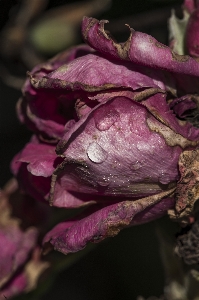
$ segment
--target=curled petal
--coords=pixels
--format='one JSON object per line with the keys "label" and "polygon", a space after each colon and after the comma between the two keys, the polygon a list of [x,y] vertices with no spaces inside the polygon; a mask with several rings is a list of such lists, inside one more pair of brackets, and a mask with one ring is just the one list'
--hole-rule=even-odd
{"label": "curled petal", "polygon": [[104,24],[109,21],[99,21],[92,18],[84,17],[82,25],[82,30],[83,36],[85,40],[90,46],[104,54],[110,56],[114,57],[118,59],[126,60],[130,60],[132,62],[154,68],[158,68],[166,70],[172,72],[186,74],[195,76],[199,76],[199,63],[192,58],[188,56],[180,55],[175,54],[177,53],[172,52],[170,48],[160,43],[154,38],[147,34],[135,31],[131,29],[130,38],[123,44],[115,43],[107,34],[104,29]]}
{"label": "curled petal", "polygon": [[89,92],[101,91],[113,88],[117,88],[121,87],[130,88],[134,90],[145,87],[164,88],[164,83],[160,81],[165,79],[163,75],[160,71],[153,72],[155,71],[139,66],[134,65],[128,62],[125,63],[118,61],[107,59],[98,54],[89,54],[85,56],[78,58],[71,62],[62,66],[53,72],[52,72],[41,78],[33,76],[30,78],[32,85],[36,88],[74,90],[72,91],[81,90]]}
{"label": "curled petal", "polygon": [[143,105],[137,103],[130,99],[123,97],[118,97],[99,105],[85,118],[79,124],[79,128],[75,127],[75,131],[68,132],[58,146],[59,153],[66,157],[62,164],[57,169],[54,173],[55,184],[52,184],[51,195],[52,202],[57,201],[57,196],[61,202],[62,191],[64,190],[94,195],[112,196],[116,197],[121,196],[140,198],[152,194],[160,192],[167,187],[171,183],[175,183],[179,176],[177,167],[179,157],[183,147],[190,145],[194,142],[188,140],[154,118]]}
{"label": "curled petal", "polygon": [[55,239],[61,234],[68,228],[72,226],[76,221],[70,220],[69,221],[63,222],[62,222],[58,224],[51,230],[46,234],[43,240],[43,244],[47,243],[48,242],[52,239]]}
{"label": "curled petal", "polygon": [[195,204],[197,200],[198,202],[199,196],[199,150],[194,150],[190,151],[184,151],[180,156],[179,162],[179,166],[181,177],[177,184],[176,193],[176,203],[174,211],[170,211],[170,216],[175,219],[185,224],[189,222],[191,216],[192,218],[195,214]]}
{"label": "curled petal", "polygon": [[[81,220],[74,223],[74,224],[59,235],[52,238],[50,242],[56,250],[60,251],[65,254],[78,251],[82,249],[90,242],[96,243],[108,237],[112,237],[119,233],[121,229],[131,224],[135,215],[136,215],[142,212],[147,208],[158,203],[162,199],[170,195],[174,192],[175,188],[168,191],[141,199],[134,201],[126,201],[102,208],[102,209]],[[66,222],[66,228],[69,226]]]}
{"label": "curled petal", "polygon": [[13,166],[14,173],[16,173],[17,169],[17,164],[15,167],[15,163],[20,162],[26,163],[28,164],[27,168],[30,173],[36,176],[40,176],[47,177],[51,176],[56,166],[56,161],[57,157],[55,151],[55,147],[51,145],[47,144],[41,144],[35,143],[31,142],[33,143],[28,143],[24,148],[17,156],[15,160],[13,161],[12,166]]}
{"label": "curled petal", "polygon": [[[44,133],[50,137],[56,139],[60,138],[64,131],[64,126],[66,122],[70,120],[71,116],[71,102],[66,99],[59,98],[62,96],[54,91],[48,91],[36,90],[31,84],[29,78],[28,77],[23,88],[23,97],[19,101],[17,107],[18,115],[21,122],[26,124],[29,128],[35,132],[40,132]],[[39,80],[44,76],[50,73],[58,68],[64,64],[68,63],[76,58],[95,51],[88,46],[84,45],[81,45],[59,54],[52,59],[35,67],[31,72],[31,76]]]}
{"label": "curled petal", "polygon": [[197,84],[199,73],[199,62],[187,55],[180,55],[174,52],[168,47],[160,43],[150,35],[130,29],[130,38],[124,43],[117,43],[108,35],[104,29],[104,24],[108,22],[103,20],[101,21],[91,18],[85,17],[82,24],[82,33],[85,40],[89,45],[107,57],[122,60],[129,61],[140,66],[146,66],[156,70],[164,70],[167,79],[172,76],[173,77],[172,81],[176,80],[176,85],[178,92],[181,91],[188,93],[192,93],[199,92],[198,83]]}
{"label": "curled petal", "polygon": [[[199,129],[194,127],[189,123],[184,122],[184,123],[179,121],[176,117],[175,113],[179,111],[177,110],[178,111],[169,109],[171,107],[174,108],[174,104],[177,103],[182,105],[183,100],[184,102],[183,109],[185,109],[184,105],[186,104],[187,109],[190,110],[194,107],[196,107],[193,96],[186,95],[179,99],[175,99],[175,100],[171,102],[170,106],[169,108],[169,106],[165,100],[165,95],[157,94],[152,97],[148,97],[145,102],[144,100],[142,103],[159,122],[162,123],[176,133],[189,140],[189,142],[185,142],[185,144],[190,143],[190,145],[195,146],[197,145],[198,141],[199,133]],[[193,140],[195,143],[190,142]],[[180,110],[180,106],[179,104],[179,108]]]}

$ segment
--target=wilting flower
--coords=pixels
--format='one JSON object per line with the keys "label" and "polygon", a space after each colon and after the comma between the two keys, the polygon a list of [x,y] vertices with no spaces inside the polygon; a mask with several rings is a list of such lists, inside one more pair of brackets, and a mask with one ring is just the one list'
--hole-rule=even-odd
{"label": "wilting flower", "polygon": [[83,37],[90,46],[79,46],[61,54],[44,64],[37,66],[29,75],[23,89],[23,96],[18,105],[18,112],[20,120],[36,133],[31,140],[12,162],[12,169],[24,191],[42,201],[48,200],[50,204],[64,209],[90,206],[81,220],[72,220],[60,223],[46,235],[44,242],[50,242],[57,250],[67,253],[80,250],[89,242],[97,242],[109,236],[113,236],[126,226],[150,221],[163,215],[177,204],[173,214],[176,218],[187,217],[187,206],[194,205],[194,200],[180,205],[179,195],[174,195],[177,183],[184,174],[177,166],[185,149],[187,155],[197,152],[199,130],[186,120],[188,112],[197,110],[197,102],[199,65],[192,57],[178,55],[149,35],[131,30],[130,36],[126,43],[115,43],[104,29],[105,22],[90,18],[84,18],[82,27]]}
{"label": "wilting flower", "polygon": [[41,251],[37,245],[38,231],[35,227],[30,227],[25,230],[21,230],[21,220],[12,216],[12,209],[9,200],[14,196],[14,201],[18,201],[16,194],[17,186],[15,181],[11,181],[1,193],[0,196],[0,243],[1,247],[0,256],[0,299],[6,299],[23,292],[28,291],[35,287],[39,275],[48,267],[48,263],[40,261],[40,253]]}

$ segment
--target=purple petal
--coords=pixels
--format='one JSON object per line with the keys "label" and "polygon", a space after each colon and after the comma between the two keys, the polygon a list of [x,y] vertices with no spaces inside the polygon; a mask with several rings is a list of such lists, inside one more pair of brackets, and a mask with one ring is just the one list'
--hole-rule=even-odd
{"label": "purple petal", "polygon": [[76,221],[72,221],[70,220],[66,222],[62,222],[58,224],[51,230],[46,234],[43,240],[43,244],[44,244],[48,242],[52,239],[55,239],[61,234],[68,228],[72,226]]}
{"label": "purple petal", "polygon": [[55,70],[64,64],[68,63],[68,62],[72,61],[76,58],[86,55],[86,54],[94,52],[94,50],[87,45],[82,45],[84,44],[77,46],[76,46],[69,49],[58,54],[51,59],[44,63],[37,65],[32,71],[32,73],[43,74],[43,75],[51,72],[54,70]]}
{"label": "purple petal", "polygon": [[55,147],[51,145],[44,144],[38,143],[37,140],[31,142],[26,145],[24,149],[13,158],[11,165],[12,172],[16,176],[23,191],[30,195],[34,198],[43,201],[47,197],[50,190],[50,186],[51,176],[54,170],[58,163],[59,163],[63,160],[57,157],[55,153]]}
{"label": "purple petal", "polygon": [[[51,185],[51,176],[57,166],[57,165],[61,163],[63,159],[57,156],[55,152],[55,146],[53,145],[39,143],[37,139],[27,144],[21,152],[14,157],[11,166],[12,171],[19,181],[20,186],[23,190],[25,192],[30,195],[34,198],[38,200],[43,201],[47,200],[50,191]],[[64,189],[60,188],[57,194],[57,196],[52,205],[59,207],[72,208],[90,205],[96,202],[91,195],[87,196],[77,193],[71,193]]]}
{"label": "purple petal", "polygon": [[162,202],[159,202],[147,208],[142,212],[135,215],[135,216],[131,222],[131,225],[137,225],[150,222],[163,216],[164,216],[167,211],[175,206],[175,198],[173,197],[169,198],[165,198],[160,201]]}
{"label": "purple petal", "polygon": [[[82,249],[90,242],[96,243],[108,237],[112,237],[119,233],[121,229],[131,224],[135,216],[142,212],[149,207],[154,205],[164,198],[173,193],[174,189],[158,194],[154,196],[148,197],[134,201],[126,201],[122,202],[109,206],[103,208],[83,219],[74,223],[71,227],[68,228],[69,223],[65,222],[65,229],[58,237],[56,232],[55,235],[51,240],[51,243],[56,250],[60,251],[65,254],[78,251]],[[166,211],[171,205],[171,201],[168,201],[168,208],[164,201],[163,206],[159,205],[159,211],[162,213]],[[62,222],[61,229],[62,231],[64,229],[64,225]],[[143,215],[141,218],[141,223],[143,220]]]}
{"label": "purple petal", "polygon": [[7,281],[20,266],[25,263],[30,253],[30,249],[31,251],[35,245],[37,238],[37,233],[36,229],[30,229],[25,232],[21,231],[18,226],[12,224],[5,227],[0,226],[0,244],[4,246],[1,247],[0,260],[0,271],[1,269],[0,278],[0,285]]}
{"label": "purple petal", "polygon": [[131,33],[129,39],[123,44],[115,43],[107,34],[104,29],[104,24],[108,22],[103,20],[99,21],[93,18],[84,17],[82,25],[82,33],[85,40],[91,47],[99,51],[105,55],[119,59],[125,60],[129,60],[134,63],[146,66],[157,69],[158,68],[163,69],[168,71],[182,74],[186,74],[195,76],[199,76],[199,63],[192,58],[188,56],[178,55],[176,53],[172,52],[170,48],[160,43],[154,38],[147,34],[135,31],[132,29],[130,29]]}
{"label": "purple petal", "polygon": [[199,6],[198,8],[194,10],[190,16],[186,31],[185,42],[188,53],[190,55],[193,57],[198,58],[199,56],[199,33],[198,29],[199,27]]}
{"label": "purple petal", "polygon": [[170,48],[160,43],[150,35],[130,29],[130,38],[124,43],[117,43],[104,31],[104,24],[108,22],[103,20],[101,21],[91,18],[85,17],[82,24],[82,33],[85,40],[89,45],[100,52],[106,57],[113,58],[125,61],[129,61],[140,66],[145,66],[149,67],[156,72],[162,70],[163,70],[166,78],[166,82],[163,80],[166,84],[168,89],[177,87],[178,92],[194,93],[199,92],[198,82],[199,68],[199,62],[186,55],[179,55],[171,50]]}
{"label": "purple petal", "polygon": [[54,174],[56,181],[51,191],[51,195],[55,202],[58,194],[61,202],[62,190],[72,191],[86,194],[110,196],[142,197],[159,192],[172,182],[176,182],[179,178],[178,167],[178,160],[183,147],[197,143],[188,140],[154,118],[144,106],[129,99],[124,97],[117,97],[104,104],[98,105],[89,115],[78,122],[79,126],[68,132],[58,146],[59,153],[66,157],[64,161],[57,169]]}
{"label": "purple petal", "polygon": [[91,92],[120,87],[130,88],[134,90],[145,87],[155,87],[164,89],[165,87],[161,80],[165,80],[163,74],[159,71],[150,70],[141,66],[134,65],[128,62],[124,63],[124,62],[106,59],[99,54],[88,54],[79,58],[78,58],[71,62],[62,66],[53,72],[42,78],[31,77],[31,83],[37,88],[50,88],[72,90],[83,90]]}
{"label": "purple petal", "polygon": [[25,273],[22,272],[14,276],[5,287],[4,286],[2,290],[0,290],[0,300],[4,300],[17,295],[25,291],[26,286],[27,288],[28,283],[28,279]]}
{"label": "purple petal", "polygon": [[183,7],[190,13],[192,13],[198,5],[197,1],[193,0],[184,0]]}
{"label": "purple petal", "polygon": [[[34,131],[44,133],[53,138],[60,138],[64,131],[64,127],[65,123],[71,119],[71,101],[62,98],[60,93],[56,95],[56,92],[48,91],[37,90],[30,84],[30,80],[27,79],[23,88],[23,96],[18,103],[17,109],[19,118],[22,123],[26,123],[29,128]],[[32,70],[31,75],[38,79],[38,80],[49,73],[55,70],[61,66],[73,60],[77,57],[94,52],[91,48],[85,45],[81,45],[69,50],[64,52],[56,56],[52,59],[47,62],[37,66]]]}
{"label": "purple petal", "polygon": [[[149,98],[142,102],[143,105],[146,106],[149,111],[161,122],[170,128],[175,132],[190,140],[195,140],[197,145],[197,143],[199,136],[199,129],[186,122],[182,125],[176,117],[175,113],[176,111],[171,110],[170,107],[174,108],[174,103],[179,103],[178,105],[178,109],[176,110],[179,110],[179,106],[180,106],[182,110],[182,103],[183,99],[187,99],[186,102],[186,106],[189,110],[196,106],[197,105],[193,102],[194,96],[191,96],[187,95],[173,101],[169,107],[167,103],[165,100],[165,95],[157,94],[152,97]],[[185,102],[183,102],[183,109],[185,109]],[[190,99],[189,101],[188,103],[188,99]],[[181,102],[181,107],[180,105]]]}
{"label": "purple petal", "polygon": [[28,164],[27,170],[36,176],[40,176],[47,177],[51,176],[55,168],[56,164],[55,160],[57,159],[57,156],[55,152],[55,147],[51,145],[47,144],[42,144],[28,143],[20,153],[17,158],[18,163],[19,162],[24,162]]}
{"label": "purple petal", "polygon": [[[50,205],[57,207],[68,208],[72,208],[83,207],[91,205],[96,203],[96,198],[91,195],[87,195],[79,193],[73,193],[69,191],[64,187],[58,183],[57,182],[56,191],[56,197],[50,197]],[[52,183],[51,186],[51,190],[55,188],[54,187]]]}
{"label": "purple petal", "polygon": [[176,115],[180,118],[184,118],[188,116],[189,116],[191,110],[192,110],[198,107],[197,106],[195,102],[193,101],[193,97],[190,95],[186,95],[179,98],[174,99],[170,104],[170,106]]}

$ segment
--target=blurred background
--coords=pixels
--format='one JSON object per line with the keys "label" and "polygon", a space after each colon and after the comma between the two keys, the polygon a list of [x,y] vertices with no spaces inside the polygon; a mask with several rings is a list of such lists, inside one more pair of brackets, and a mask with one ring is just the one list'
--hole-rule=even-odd
{"label": "blurred background", "polygon": [[[31,134],[24,126],[20,125],[15,114],[15,105],[21,94],[21,88],[26,76],[26,72],[31,70],[35,65],[72,46],[83,42],[81,36],[81,20],[84,15],[91,16],[101,19],[106,19],[111,22],[106,27],[118,41],[123,42],[128,38],[129,31],[125,24],[129,25],[136,30],[148,33],[164,44],[168,44],[167,20],[171,13],[171,9],[175,8],[179,17],[181,13],[180,8],[183,1],[179,0],[102,0],[79,1],[52,0],[0,0],[0,110],[1,114],[0,123],[0,139],[1,143],[0,152],[0,187],[3,187],[7,180],[12,176],[9,169],[9,165],[12,158],[24,145],[29,139]],[[103,300],[120,299],[124,300],[145,299],[153,295],[159,297],[163,294],[163,290],[167,275],[161,250],[163,246],[161,239],[162,232],[167,232],[168,236],[174,236],[178,229],[177,225],[172,223],[166,217],[160,220],[149,224],[123,230],[119,235],[100,244],[77,260],[67,263],[67,268],[60,267],[56,276],[48,273],[42,283],[43,291],[35,292],[24,298],[19,297],[16,299],[39,299],[60,300],[64,299],[77,300]],[[63,258],[63,254],[58,254],[58,258]],[[137,298],[140,294],[144,298]]]}

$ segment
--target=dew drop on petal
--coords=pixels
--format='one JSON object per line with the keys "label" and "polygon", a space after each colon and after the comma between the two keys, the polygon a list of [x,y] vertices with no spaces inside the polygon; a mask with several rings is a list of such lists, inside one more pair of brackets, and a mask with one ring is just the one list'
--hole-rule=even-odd
{"label": "dew drop on petal", "polygon": [[99,111],[94,118],[95,118],[95,122],[97,129],[101,131],[105,131],[109,129],[119,118],[119,113],[114,109],[105,110],[105,108]]}
{"label": "dew drop on petal", "polygon": [[87,153],[88,157],[92,162],[97,163],[101,163],[105,161],[108,155],[108,154],[98,143],[94,142],[90,144],[87,149]]}

